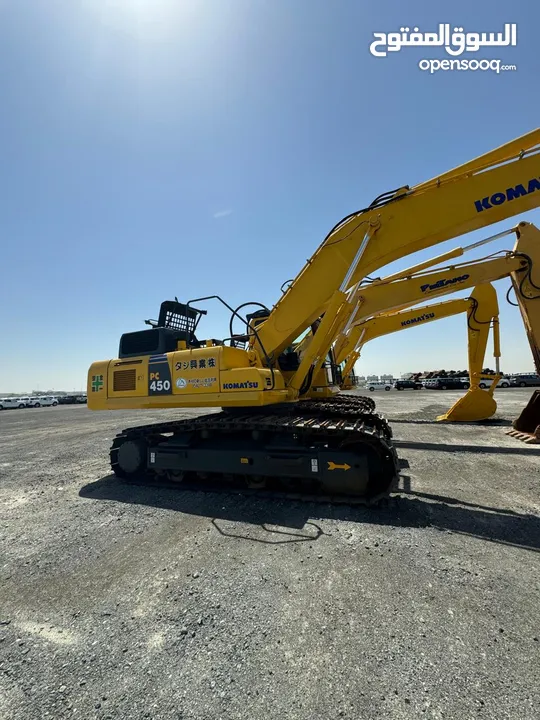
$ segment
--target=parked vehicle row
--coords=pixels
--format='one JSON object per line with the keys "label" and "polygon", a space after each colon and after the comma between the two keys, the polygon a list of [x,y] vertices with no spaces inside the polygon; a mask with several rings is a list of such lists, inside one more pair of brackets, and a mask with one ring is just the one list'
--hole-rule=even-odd
{"label": "parked vehicle row", "polygon": [[0,398],[0,410],[11,409],[36,408],[40,407],[57,406],[58,404],[58,399],[53,396],[33,396],[31,397],[7,398]]}
{"label": "parked vehicle row", "polygon": [[[468,377],[446,377],[442,378],[431,378],[424,383],[426,389],[440,390],[453,389],[468,389],[470,386],[470,382]],[[486,383],[483,387],[487,387]]]}
{"label": "parked vehicle row", "polygon": [[0,410],[7,409],[13,409],[32,408],[52,406],[58,405],[58,398],[51,396],[33,396],[31,397],[7,398],[0,398]]}
{"label": "parked vehicle row", "polygon": [[[408,389],[415,390],[420,390],[424,388],[430,390],[468,389],[470,386],[470,381],[469,377],[453,377],[431,378],[423,381],[403,380],[398,380],[391,382],[374,381],[366,384],[366,388],[371,392],[379,390],[389,391],[393,388],[399,391]],[[499,380],[496,387],[501,388],[535,386],[540,386],[540,375],[530,374],[524,374],[510,377],[504,377]],[[493,380],[485,378],[480,381],[479,386],[482,390],[491,387]]]}
{"label": "parked vehicle row", "polygon": [[[432,378],[424,382],[425,389],[467,389],[471,386],[469,377],[445,377],[443,378]],[[496,387],[499,388],[520,387],[533,386],[540,386],[540,375],[529,374],[510,377],[504,377],[499,380]],[[479,383],[480,389],[486,389],[492,386],[493,380],[484,377]]]}

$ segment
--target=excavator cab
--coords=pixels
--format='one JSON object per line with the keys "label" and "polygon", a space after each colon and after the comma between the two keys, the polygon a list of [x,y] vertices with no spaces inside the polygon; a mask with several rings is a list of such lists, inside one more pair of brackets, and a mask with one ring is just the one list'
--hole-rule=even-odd
{"label": "excavator cab", "polygon": [[156,355],[176,351],[179,341],[186,343],[186,347],[199,347],[200,344],[195,335],[195,330],[201,318],[206,312],[179,302],[167,300],[161,303],[160,311],[158,320],[145,320],[145,324],[150,325],[152,329],[125,333],[121,336],[118,355],[120,359],[145,355]]}

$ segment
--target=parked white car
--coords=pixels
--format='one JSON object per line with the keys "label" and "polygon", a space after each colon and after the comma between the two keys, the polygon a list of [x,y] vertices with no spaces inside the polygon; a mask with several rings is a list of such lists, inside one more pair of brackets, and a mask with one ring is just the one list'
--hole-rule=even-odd
{"label": "parked white car", "polygon": [[30,398],[30,402],[28,407],[34,407],[36,408],[42,406],[54,406],[58,405],[58,400],[56,397],[48,396],[42,396]]}
{"label": "parked white car", "polygon": [[376,390],[381,390],[390,391],[392,388],[392,384],[387,382],[371,382],[367,383],[367,388],[372,392]]}
{"label": "parked white car", "polygon": [[0,398],[0,410],[22,408],[26,407],[25,403],[21,399],[17,398]]}
{"label": "parked white car", "polygon": [[[510,387],[510,380],[507,378],[501,378],[495,387],[500,388],[506,388]],[[493,380],[487,379],[481,379],[478,386],[482,389],[486,389],[492,386]]]}

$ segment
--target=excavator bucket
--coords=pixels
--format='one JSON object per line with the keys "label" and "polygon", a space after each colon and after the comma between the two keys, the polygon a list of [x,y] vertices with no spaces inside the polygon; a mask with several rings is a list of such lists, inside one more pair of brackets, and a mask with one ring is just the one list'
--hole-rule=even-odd
{"label": "excavator bucket", "polygon": [[540,390],[536,390],[530,399],[527,405],[523,410],[518,418],[512,423],[513,429],[505,432],[507,434],[529,443],[540,443]]}
{"label": "excavator bucket", "polygon": [[437,417],[437,421],[460,422],[470,422],[486,420],[493,416],[497,408],[496,402],[490,389],[484,390],[477,388],[470,388],[465,395],[461,398],[443,415]]}

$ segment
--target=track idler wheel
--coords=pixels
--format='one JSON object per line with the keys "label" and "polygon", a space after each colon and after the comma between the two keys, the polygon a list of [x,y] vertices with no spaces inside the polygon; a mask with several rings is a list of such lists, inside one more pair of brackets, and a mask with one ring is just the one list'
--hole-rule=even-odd
{"label": "track idler wheel", "polygon": [[111,449],[111,466],[116,476],[126,479],[133,479],[144,474],[146,469],[147,455],[147,445],[142,439],[124,439],[116,438]]}

